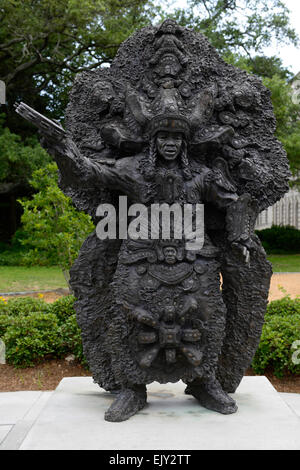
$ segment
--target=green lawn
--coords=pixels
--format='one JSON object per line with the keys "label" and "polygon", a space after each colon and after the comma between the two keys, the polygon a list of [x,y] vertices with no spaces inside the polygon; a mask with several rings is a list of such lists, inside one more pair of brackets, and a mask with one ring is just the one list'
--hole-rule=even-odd
{"label": "green lawn", "polygon": [[51,267],[42,267],[36,266],[32,267],[10,266],[0,266],[0,292],[6,292],[35,291],[59,288],[66,288],[67,284],[60,268],[55,266]]}
{"label": "green lawn", "polygon": [[[67,284],[60,268],[55,266],[51,267],[42,267],[36,266],[32,267],[10,266],[0,266],[0,292],[16,292],[35,291],[60,288],[66,288]],[[300,272],[300,254],[298,255],[269,255],[268,258],[272,263],[274,272]]]}
{"label": "green lawn", "polygon": [[273,272],[300,272],[300,254],[297,254],[293,255],[268,255],[268,259],[272,264],[273,268]]}

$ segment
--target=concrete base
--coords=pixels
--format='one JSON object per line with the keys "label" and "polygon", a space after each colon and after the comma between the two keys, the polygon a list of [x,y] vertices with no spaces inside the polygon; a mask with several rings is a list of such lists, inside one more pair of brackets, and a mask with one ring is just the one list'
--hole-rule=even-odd
{"label": "concrete base", "polygon": [[113,396],[99,388],[90,377],[64,378],[44,407],[22,443],[19,449],[52,449],[139,450],[154,449],[158,450],[173,449],[179,450],[210,449],[300,449],[300,419],[284,401],[265,377],[245,377],[234,396],[239,407],[238,412],[232,415],[223,415],[207,410],[200,406],[193,397],[184,395],[185,384],[181,383],[162,385],[155,383],[148,386],[148,406],[129,420],[121,423],[109,423],[104,420],[104,413],[113,400]]}

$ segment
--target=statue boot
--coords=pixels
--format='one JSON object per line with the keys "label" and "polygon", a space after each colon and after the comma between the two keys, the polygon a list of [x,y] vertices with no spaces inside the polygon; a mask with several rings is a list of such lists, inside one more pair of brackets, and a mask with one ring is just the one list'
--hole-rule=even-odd
{"label": "statue boot", "polygon": [[110,407],[105,414],[105,420],[112,422],[119,422],[124,421],[128,419],[139,411],[145,407],[147,400],[146,385],[136,385],[129,388],[126,388],[120,391],[118,395]]}
{"label": "statue boot", "polygon": [[199,402],[202,406],[208,409],[224,414],[231,414],[236,412],[238,408],[235,401],[223,390],[220,383],[213,376],[208,378],[202,378],[204,379],[197,378],[192,382],[188,383],[185,393],[194,396]]}

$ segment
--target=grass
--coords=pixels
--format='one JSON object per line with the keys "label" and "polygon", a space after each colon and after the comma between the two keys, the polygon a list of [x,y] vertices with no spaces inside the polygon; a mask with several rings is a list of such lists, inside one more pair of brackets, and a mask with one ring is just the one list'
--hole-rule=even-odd
{"label": "grass", "polygon": [[300,254],[297,254],[293,255],[267,255],[268,259],[272,264],[273,268],[273,272],[300,272]]}
{"label": "grass", "polygon": [[[0,266],[0,292],[15,292],[36,291],[60,288],[66,288],[67,284],[60,268],[55,266],[49,267],[44,267],[36,266],[32,267],[14,266]],[[300,254],[295,255],[268,255],[268,259],[272,263],[274,272],[300,272]]]}
{"label": "grass", "polygon": [[66,288],[67,284],[60,268],[55,266],[49,267],[44,267],[36,266],[32,267],[14,266],[0,266],[0,292],[14,292],[35,291],[60,288]]}

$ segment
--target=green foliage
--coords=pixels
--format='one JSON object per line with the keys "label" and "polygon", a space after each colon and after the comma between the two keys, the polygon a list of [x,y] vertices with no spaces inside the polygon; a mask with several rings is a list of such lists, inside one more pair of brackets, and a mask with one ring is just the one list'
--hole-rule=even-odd
{"label": "green foliage", "polygon": [[292,73],[286,68],[282,64],[282,60],[276,56],[267,57],[263,55],[258,55],[251,57],[231,52],[227,52],[229,53],[223,54],[223,59],[228,63],[235,66],[247,71],[249,73],[251,73],[263,78],[271,78],[275,76],[275,75],[282,79],[286,81],[292,78]]}
{"label": "green foliage", "polygon": [[41,312],[34,312],[26,315],[11,316],[9,325],[6,330],[2,338],[6,347],[6,356],[7,362],[17,366],[33,366],[35,362],[42,359],[46,356],[55,354],[59,340],[58,329],[58,320],[54,314]]}
{"label": "green foliage", "polygon": [[18,266],[23,265],[23,258],[24,252],[16,251],[9,249],[6,250],[0,253],[0,265],[3,266]]}
{"label": "green foliage", "polygon": [[82,342],[81,337],[81,331],[77,324],[75,312],[72,315],[66,318],[64,323],[61,324],[58,331],[60,340],[58,347],[59,351],[59,355],[62,357],[66,356],[68,353],[72,353],[78,361],[85,365],[87,364],[83,354]]}
{"label": "green foliage", "polygon": [[285,81],[292,78],[292,74],[287,68],[282,65],[282,60],[279,58],[274,56],[270,57],[263,56],[259,55],[260,56],[255,56],[250,58],[246,58],[247,62],[249,65],[251,72],[261,77],[271,78],[276,75],[281,79],[285,80]]}
{"label": "green foliage", "polygon": [[[38,143],[36,128],[14,112],[13,103],[23,101],[48,117],[63,121],[69,92],[77,72],[84,70],[90,70],[111,63],[120,44],[133,32],[151,22],[160,10],[160,6],[154,6],[152,0],[0,0],[0,79],[6,83],[7,99],[5,126],[1,119],[0,140],[0,182],[26,183],[35,169],[42,167],[51,160]],[[10,263],[10,258],[5,257],[6,263]]]}
{"label": "green foliage", "polygon": [[55,314],[58,319],[60,325],[63,324],[68,321],[68,319],[74,315],[74,305],[75,297],[71,295],[67,296],[63,296],[58,299],[53,303],[49,305],[49,311],[54,314]]}
{"label": "green foliage", "polygon": [[293,102],[292,97],[291,88],[285,79],[281,78],[277,75],[275,75],[271,78],[264,78],[263,83],[271,92],[272,101],[277,124],[276,134],[278,138],[283,144],[286,150],[293,170],[300,169],[300,105]]}
{"label": "green foliage", "polygon": [[[150,0],[0,0],[1,23],[0,38],[0,78],[7,83],[8,101],[12,104],[16,98],[28,102],[42,113],[46,108],[53,117],[61,118],[67,103],[67,94],[76,73],[82,70],[92,69],[111,62],[120,44],[134,31],[150,23],[160,9]],[[9,127],[16,129],[17,121],[10,116]]]}
{"label": "green foliage", "polygon": [[0,337],[5,342],[6,348],[6,358],[8,363],[18,367],[24,367],[33,366],[38,362],[48,357],[55,358],[62,358],[69,354],[74,354],[75,358],[85,365],[86,363],[82,350],[81,333],[76,321],[75,312],[73,306],[75,300],[73,296],[67,296],[57,300],[52,304],[47,304],[44,300],[29,298],[30,297],[6,300],[0,299]]}
{"label": "green foliage", "polygon": [[4,114],[0,114],[0,182],[25,184],[32,175],[33,171],[44,166],[52,160],[44,149],[38,143],[33,140],[23,143],[20,136],[13,133],[6,127],[3,127]]}
{"label": "green foliage", "polygon": [[0,266],[23,266],[24,264],[23,260],[23,256],[26,250],[24,248],[21,243],[23,236],[23,230],[18,229],[15,233],[11,243],[9,244],[0,242]]}
{"label": "green foliage", "polygon": [[292,299],[288,296],[284,297],[284,298],[270,302],[267,308],[266,319],[270,318],[271,316],[276,315],[282,317],[290,317],[293,315],[300,315],[300,298]]}
{"label": "green foliage", "polygon": [[33,175],[31,182],[32,186],[38,191],[31,200],[24,200],[20,201],[23,207],[24,211],[22,218],[23,230],[21,243],[29,249],[23,258],[24,262],[28,265],[36,264],[41,265],[59,265],[62,269],[67,271],[72,265],[85,238],[94,228],[90,216],[77,211],[72,204],[71,199],[65,196],[58,187],[57,182],[57,169],[56,164],[52,163],[43,169],[37,170]]}
{"label": "green foliage", "polygon": [[294,364],[292,360],[292,346],[294,342],[300,339],[300,298],[293,300],[288,297],[283,298],[283,299],[271,302],[268,307],[262,332],[260,343],[253,360],[252,367],[255,373],[259,374],[263,374],[266,369],[272,369],[277,377],[282,377],[287,371],[294,374],[300,374],[300,364]]}
{"label": "green foliage", "polygon": [[0,300],[0,314],[4,314],[8,316],[12,316],[15,317],[20,315],[25,316],[38,312],[49,313],[49,305],[44,301],[40,299],[29,297],[20,297],[18,298],[9,299],[9,300],[5,302]]}
{"label": "green foliage", "polygon": [[289,11],[280,0],[189,0],[188,4],[191,7],[184,11],[177,10],[176,16],[182,24],[195,28],[205,34],[216,49],[223,54],[230,52],[245,53],[249,55],[251,51],[260,52],[266,47],[270,46],[273,40],[277,40],[277,42],[287,42],[296,43],[297,39],[295,31],[291,27],[289,21]]}
{"label": "green foliage", "polygon": [[292,254],[293,253],[297,254],[300,253],[300,230],[297,229],[291,226],[277,226],[273,225],[272,227],[267,229],[256,231],[256,233],[260,239],[262,243],[264,248],[268,254],[275,253],[279,254],[288,253]]}

